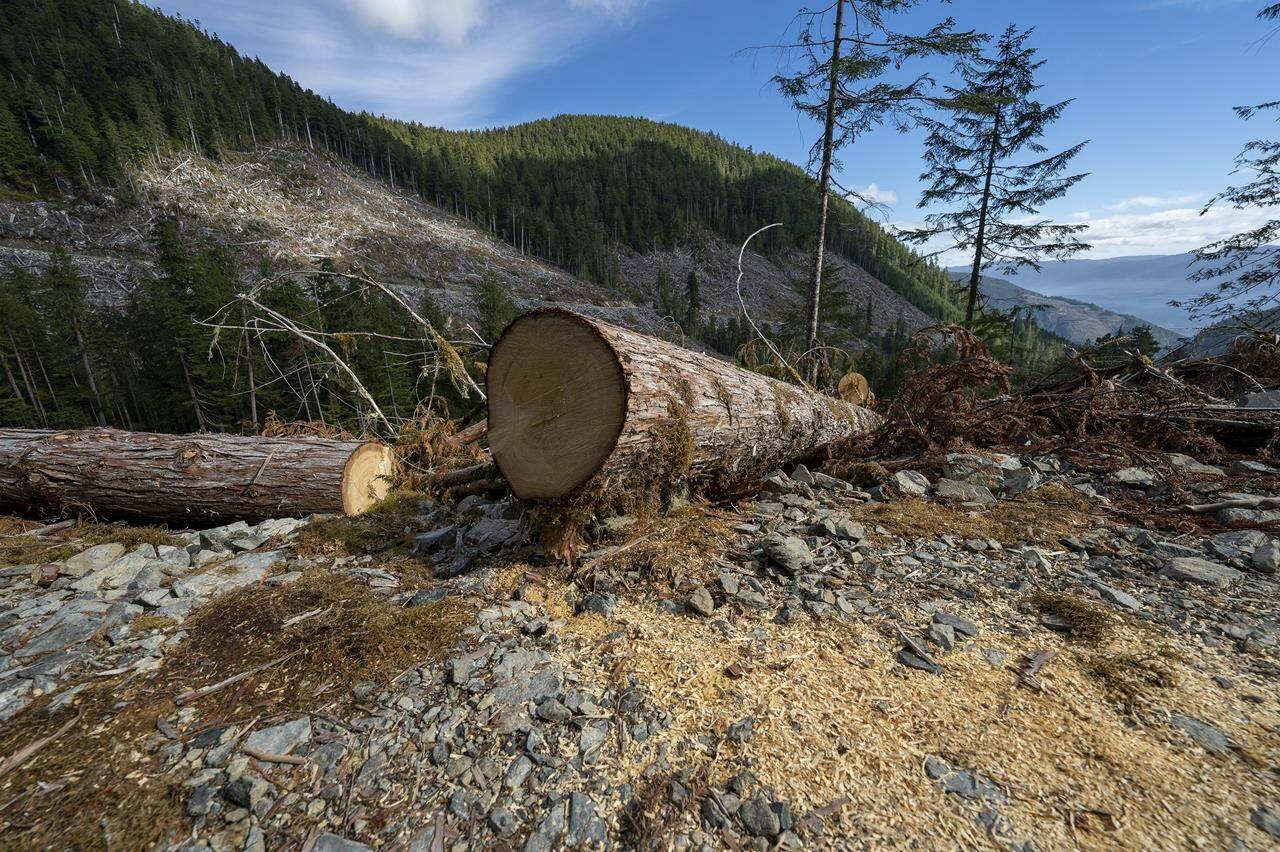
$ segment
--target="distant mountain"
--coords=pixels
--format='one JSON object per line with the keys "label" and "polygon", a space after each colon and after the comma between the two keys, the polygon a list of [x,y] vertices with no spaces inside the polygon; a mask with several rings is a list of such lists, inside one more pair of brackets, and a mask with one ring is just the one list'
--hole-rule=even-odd
{"label": "distant mountain", "polygon": [[[1148,325],[1162,348],[1172,347],[1184,339],[1183,335],[1131,314],[1122,314],[1082,300],[1048,295],[1025,288],[1003,279],[985,277],[980,286],[988,305],[1005,311],[1013,308],[1034,309],[1037,322],[1042,328],[1076,344],[1086,344],[1105,334],[1115,334],[1128,331],[1139,325]],[[963,280],[968,273],[953,268],[950,273],[958,280]]]}
{"label": "distant mountain", "polygon": [[1118,314],[1132,315],[1186,335],[1194,334],[1196,330],[1184,311],[1168,304],[1171,299],[1187,299],[1204,291],[1207,284],[1186,280],[1194,260],[1190,253],[1166,255],[1146,255],[1096,259],[1078,259],[1046,263],[1039,273],[1026,271],[1015,277],[1020,286],[1039,292],[1100,305]]}
{"label": "distant mountain", "polygon": [[1219,321],[1201,330],[1178,350],[1177,355],[1184,357],[1208,357],[1223,354],[1237,338],[1251,338],[1255,330],[1260,331],[1280,332],[1280,308],[1273,308],[1266,310],[1248,312],[1241,316]]}

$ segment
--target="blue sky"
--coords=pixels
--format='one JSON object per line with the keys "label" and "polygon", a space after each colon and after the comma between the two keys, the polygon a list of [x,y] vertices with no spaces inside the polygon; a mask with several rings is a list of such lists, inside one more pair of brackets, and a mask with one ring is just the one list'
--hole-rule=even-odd
{"label": "blue sky", "polygon": [[[800,3],[773,0],[189,0],[159,0],[161,9],[194,18],[240,48],[344,106],[456,129],[506,124],[567,112],[640,115],[709,130],[738,143],[801,163],[819,128],[798,119],[768,81],[781,62],[776,52],[743,49],[777,42],[787,30]],[[1182,252],[1260,220],[1256,212],[1220,210],[1198,216],[1202,203],[1227,182],[1232,160],[1244,141],[1275,129],[1267,119],[1240,122],[1229,107],[1276,97],[1280,82],[1280,40],[1261,44],[1268,27],[1254,17],[1264,0],[962,0],[948,6],[928,5],[917,17],[921,22],[951,13],[963,26],[998,32],[1007,23],[1036,27],[1045,100],[1076,99],[1046,142],[1059,147],[1091,139],[1076,163],[1092,176],[1044,212],[1059,219],[1091,223],[1092,257]],[[844,153],[843,181],[875,192],[889,205],[888,222],[918,220],[919,138],[882,130]]]}

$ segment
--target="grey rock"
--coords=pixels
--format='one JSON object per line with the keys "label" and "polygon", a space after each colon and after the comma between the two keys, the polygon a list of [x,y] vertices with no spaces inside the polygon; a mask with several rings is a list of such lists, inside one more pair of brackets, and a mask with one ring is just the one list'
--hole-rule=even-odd
{"label": "grey rock", "polygon": [[860,542],[865,538],[865,529],[862,524],[854,522],[846,515],[832,513],[825,516],[819,520],[816,526],[824,535],[841,541]]}
{"label": "grey rock", "polygon": [[1134,488],[1148,488],[1156,484],[1156,476],[1150,471],[1142,468],[1130,466],[1116,471],[1108,475],[1108,481],[1114,484]]}
{"label": "grey rock", "polygon": [[1216,516],[1219,523],[1225,526],[1231,525],[1250,524],[1260,525],[1280,521],[1280,511],[1243,509],[1244,508],[1227,508],[1219,511]]}
{"label": "grey rock", "polygon": [[1209,586],[1219,588],[1224,588],[1241,579],[1242,573],[1231,567],[1204,559],[1187,557],[1170,559],[1160,573],[1164,577],[1180,582]]}
{"label": "grey rock", "polygon": [[955,645],[955,629],[948,625],[935,622],[930,625],[928,637],[932,643],[946,651],[952,651]]}
{"label": "grey rock", "polygon": [[418,607],[440,602],[446,598],[448,594],[448,589],[444,586],[441,586],[431,589],[420,590],[414,593],[405,604],[406,607]]}
{"label": "grey rock", "polygon": [[755,720],[754,716],[747,716],[729,725],[727,732],[727,737],[730,741],[738,743],[744,743],[750,740],[754,732],[754,724]]}
{"label": "grey rock", "polygon": [[310,741],[312,731],[310,717],[304,716],[292,721],[252,732],[245,740],[245,748],[271,754],[287,755]]}
{"label": "grey rock", "polygon": [[566,721],[573,717],[573,713],[562,702],[554,698],[549,698],[537,706],[536,715],[539,719],[558,723]]}
{"label": "grey rock", "polygon": [[1275,408],[1280,408],[1280,390],[1273,389],[1246,393],[1239,397],[1236,403],[1239,408],[1260,408],[1264,409]]}
{"label": "grey rock", "polygon": [[1207,476],[1216,477],[1225,476],[1225,471],[1219,467],[1203,463],[1192,457],[1181,453],[1169,453],[1168,459],[1171,465],[1183,472],[1200,476]]}
{"label": "grey rock", "polygon": [[688,601],[688,605],[691,610],[703,616],[710,616],[714,613],[715,605],[711,595],[707,589],[701,585],[697,585],[691,594]]}
{"label": "grey rock", "polygon": [[1134,612],[1141,612],[1142,604],[1136,598],[1124,591],[1102,583],[1098,582],[1092,585],[1098,592],[1101,598],[1109,603],[1119,606]]}
{"label": "grey rock", "polygon": [[1250,822],[1260,830],[1280,840],[1280,812],[1268,806],[1259,806],[1250,813]]}
{"label": "grey rock", "polygon": [[1255,549],[1250,557],[1253,568],[1260,573],[1267,574],[1275,574],[1280,568],[1280,542],[1270,541]]}
{"label": "grey rock", "polygon": [[208,784],[202,784],[188,798],[185,806],[188,816],[195,817],[207,815],[212,807],[216,792],[213,786]]}
{"label": "grey rock", "polygon": [[595,720],[585,725],[579,738],[579,749],[585,762],[594,757],[596,752],[605,742],[608,738],[610,733],[610,726],[607,720]]}
{"label": "grey rock", "polygon": [[521,521],[490,518],[483,518],[471,526],[463,536],[464,544],[478,552],[485,553],[516,542],[521,536]]}
{"label": "grey rock", "polygon": [[268,782],[254,775],[245,774],[233,779],[225,785],[222,792],[224,797],[230,802],[241,807],[252,810],[257,803],[264,798],[271,788]]}
{"label": "grey rock", "polygon": [[472,652],[458,656],[452,660],[450,673],[452,684],[465,684],[471,677],[472,673],[482,665],[492,653],[492,646],[487,646]]}
{"label": "grey rock", "polygon": [[611,593],[593,592],[583,597],[579,603],[578,608],[579,612],[599,614],[606,618],[612,617],[617,605],[617,597]]}
{"label": "grey rock", "polygon": [[511,763],[504,777],[504,786],[509,790],[517,790],[522,786],[532,770],[533,766],[532,761],[524,755],[519,755]]}
{"label": "grey rock", "polygon": [[949,502],[968,503],[983,505],[993,505],[998,501],[987,486],[945,478],[938,481],[935,487],[936,496],[941,500]]}
{"label": "grey rock", "polygon": [[372,852],[371,847],[330,832],[325,832],[318,837],[315,843],[311,848],[312,852]]}
{"label": "grey rock", "polygon": [[1208,752],[1218,754],[1226,754],[1236,747],[1227,734],[1218,728],[1197,718],[1177,713],[1170,715],[1170,722],[1185,732],[1198,744]]}
{"label": "grey rock", "polygon": [[504,805],[497,805],[489,812],[487,820],[490,827],[499,837],[509,837],[519,828],[519,821]]}
{"label": "grey rock", "polygon": [[910,649],[903,648],[898,653],[896,658],[898,662],[908,667],[927,672],[931,674],[940,675],[944,669],[926,655],[921,655]]}
{"label": "grey rock", "polygon": [[902,470],[894,473],[894,481],[900,492],[905,496],[922,497],[927,493],[930,483],[927,477],[917,471],[911,470]]}
{"label": "grey rock", "polygon": [[1005,494],[1010,497],[1016,496],[1039,487],[1044,481],[1043,475],[1033,468],[1020,468],[1020,469],[1006,473],[1003,482],[1003,489]]}
{"label": "grey rock", "polygon": [[33,699],[28,696],[34,687],[31,679],[20,679],[6,685],[0,692],[0,723],[6,722],[25,709],[30,705]]}
{"label": "grey rock", "polygon": [[981,455],[964,453],[950,453],[946,457],[943,469],[944,477],[951,480],[965,482],[989,488],[1001,486],[1005,471],[999,461]]}
{"label": "grey rock", "polygon": [[548,852],[559,847],[560,842],[566,833],[567,829],[564,801],[554,801],[534,832],[528,837],[524,846],[524,852]]}
{"label": "grey rock", "polygon": [[206,597],[216,593],[230,591],[260,582],[272,567],[283,562],[285,557],[282,551],[246,552],[214,568],[176,580],[172,587],[174,594],[181,598]]}
{"label": "grey rock", "polygon": [[575,792],[570,795],[568,825],[566,844],[569,848],[603,848],[607,840],[607,827],[598,814],[596,804],[592,798],[580,792]]}
{"label": "grey rock", "polygon": [[1272,475],[1280,473],[1280,469],[1271,466],[1261,462],[1250,460],[1237,460],[1232,464],[1231,473],[1248,475],[1253,474]]}
{"label": "grey rock", "polygon": [[975,639],[980,633],[978,626],[966,619],[944,611],[936,611],[931,618],[934,623],[947,625],[952,628],[955,632]]}
{"label": "grey rock", "polygon": [[229,540],[245,535],[251,534],[251,527],[245,521],[238,521],[231,524],[202,531],[199,534],[199,542],[202,548],[216,550],[229,550]]}
{"label": "grey rock", "polygon": [[417,555],[429,554],[443,545],[452,543],[456,537],[456,529],[453,525],[415,535],[412,552]]}
{"label": "grey rock", "polygon": [[759,794],[743,802],[739,810],[738,816],[749,833],[756,837],[773,837],[778,835],[781,831],[780,821],[770,802],[762,795]]}
{"label": "grey rock", "polygon": [[925,763],[925,773],[945,790],[968,800],[994,802],[998,803],[1006,801],[1007,797],[991,779],[976,770],[967,769],[959,770],[952,767],[937,757],[927,756]]}
{"label": "grey rock", "polygon": [[786,572],[793,575],[801,573],[814,563],[813,553],[805,542],[797,537],[775,533],[762,540],[761,547],[767,557]]}
{"label": "grey rock", "polygon": [[64,561],[61,573],[76,578],[80,578],[94,571],[104,568],[126,553],[124,546],[118,543],[107,543],[92,547],[73,556]]}

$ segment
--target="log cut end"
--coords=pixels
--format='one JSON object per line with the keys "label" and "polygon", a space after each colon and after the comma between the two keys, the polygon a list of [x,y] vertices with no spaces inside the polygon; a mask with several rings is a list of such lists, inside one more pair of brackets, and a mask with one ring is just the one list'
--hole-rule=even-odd
{"label": "log cut end", "polygon": [[552,499],[565,496],[588,481],[608,459],[623,429],[627,410],[627,381],[615,350],[593,327],[575,314],[554,310],[542,310],[523,315],[508,327],[491,352],[487,372],[490,446],[495,463],[520,499]]}
{"label": "log cut end", "polygon": [[394,451],[390,447],[376,443],[364,443],[348,459],[343,470],[341,489],[343,512],[348,515],[359,515],[388,495],[393,482],[395,467]]}

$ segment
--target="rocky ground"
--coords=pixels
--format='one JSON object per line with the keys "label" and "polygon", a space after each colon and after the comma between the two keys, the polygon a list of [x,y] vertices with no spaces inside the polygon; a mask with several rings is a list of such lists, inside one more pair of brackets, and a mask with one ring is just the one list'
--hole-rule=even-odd
{"label": "rocky ground", "polygon": [[590,530],[594,543],[573,568],[548,564],[528,535],[519,503],[474,495],[446,505],[424,495],[400,495],[363,518],[280,520],[192,532],[10,522],[0,553],[0,846],[11,848],[414,849],[525,848],[1273,848],[1280,838],[1277,642],[1280,637],[1280,543],[1269,534],[1279,514],[1240,508],[1188,514],[1180,504],[1280,493],[1280,471],[1250,460],[1222,469],[1179,455],[1115,471],[1058,458],[959,454],[891,474],[867,464],[855,484],[800,467],[771,476],[756,499],[725,506],[687,505],[660,519],[605,518]]}

